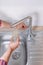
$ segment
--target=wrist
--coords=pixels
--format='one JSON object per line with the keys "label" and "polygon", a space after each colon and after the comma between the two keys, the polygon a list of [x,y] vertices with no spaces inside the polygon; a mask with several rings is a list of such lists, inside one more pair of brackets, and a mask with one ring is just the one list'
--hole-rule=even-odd
{"label": "wrist", "polygon": [[13,50],[12,47],[9,47],[8,49],[12,54]]}
{"label": "wrist", "polygon": [[13,52],[11,48],[9,46],[8,51],[8,52],[12,53]]}

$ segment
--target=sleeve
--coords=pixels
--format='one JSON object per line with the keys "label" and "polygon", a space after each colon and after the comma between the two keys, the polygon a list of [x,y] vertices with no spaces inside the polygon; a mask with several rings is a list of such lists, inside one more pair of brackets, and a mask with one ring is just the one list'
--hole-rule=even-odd
{"label": "sleeve", "polygon": [[0,27],[1,25],[1,19],[0,21]]}
{"label": "sleeve", "polygon": [[0,65],[7,65],[7,62],[3,61],[5,60],[0,59]]}

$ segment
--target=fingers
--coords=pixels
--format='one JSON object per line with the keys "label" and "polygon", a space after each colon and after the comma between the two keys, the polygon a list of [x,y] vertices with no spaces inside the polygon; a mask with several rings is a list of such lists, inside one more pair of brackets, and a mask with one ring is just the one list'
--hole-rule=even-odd
{"label": "fingers", "polygon": [[14,39],[13,35],[10,40],[11,43],[15,41],[14,40],[13,37]]}
{"label": "fingers", "polygon": [[24,30],[28,28],[28,25],[27,27],[24,23],[21,25],[21,29]]}
{"label": "fingers", "polygon": [[[12,36],[10,40],[10,42],[14,42],[14,37]],[[19,35],[16,40],[16,41],[20,41]]]}
{"label": "fingers", "polygon": [[24,30],[28,28],[28,26],[24,23],[22,22],[15,26],[16,28],[17,29]]}
{"label": "fingers", "polygon": [[0,20],[0,27],[5,28],[10,28],[11,26],[11,24],[6,21]]}
{"label": "fingers", "polygon": [[9,47],[10,47],[12,51],[16,49],[19,45],[19,42],[20,40],[18,36],[17,39],[14,43],[14,41],[12,37],[9,45]]}
{"label": "fingers", "polygon": [[19,35],[16,40],[15,42],[13,37],[11,37],[10,42],[10,44],[14,43],[14,45],[17,44],[15,45],[19,45],[20,37],[19,39]]}
{"label": "fingers", "polygon": [[19,35],[17,38],[17,41],[20,41]]}
{"label": "fingers", "polygon": [[19,46],[20,39],[18,35],[17,40],[15,43],[17,43]]}

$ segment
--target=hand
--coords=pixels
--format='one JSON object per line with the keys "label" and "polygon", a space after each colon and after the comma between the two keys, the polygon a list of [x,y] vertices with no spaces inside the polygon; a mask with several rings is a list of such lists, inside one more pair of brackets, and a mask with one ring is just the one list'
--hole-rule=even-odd
{"label": "hand", "polygon": [[15,43],[13,40],[13,38],[11,38],[11,41],[9,45],[9,47],[13,52],[19,45],[19,40],[20,42],[19,38],[19,36],[16,41]]}
{"label": "hand", "polygon": [[28,28],[28,26],[26,26],[26,24],[22,22],[18,24],[14,27],[17,29],[24,30]]}
{"label": "hand", "polygon": [[19,45],[19,39],[18,37],[15,43],[13,40],[13,36],[11,39],[11,42],[10,42],[8,50],[2,55],[0,59],[2,59],[6,62],[8,63],[10,57],[12,53]]}
{"label": "hand", "polygon": [[[11,28],[12,27],[10,23],[6,22],[7,21],[0,20],[0,27],[5,28]],[[18,24],[14,27],[17,29],[24,30],[28,28],[28,26],[24,23],[22,22]],[[14,25],[15,25],[15,24],[14,23]]]}
{"label": "hand", "polygon": [[0,20],[0,27],[3,28],[10,28],[11,27],[10,23],[6,22],[7,21]]}

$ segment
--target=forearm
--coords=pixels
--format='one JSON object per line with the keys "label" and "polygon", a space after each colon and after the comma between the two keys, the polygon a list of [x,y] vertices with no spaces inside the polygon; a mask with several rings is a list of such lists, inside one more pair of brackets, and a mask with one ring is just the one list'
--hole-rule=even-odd
{"label": "forearm", "polygon": [[14,43],[13,38],[11,41],[7,50],[0,59],[1,59],[7,62],[8,63],[10,57],[12,52],[19,46],[19,38],[17,38],[17,39]]}
{"label": "forearm", "polygon": [[8,49],[1,58],[3,60],[7,62],[8,62],[11,55],[12,51],[9,47]]}

